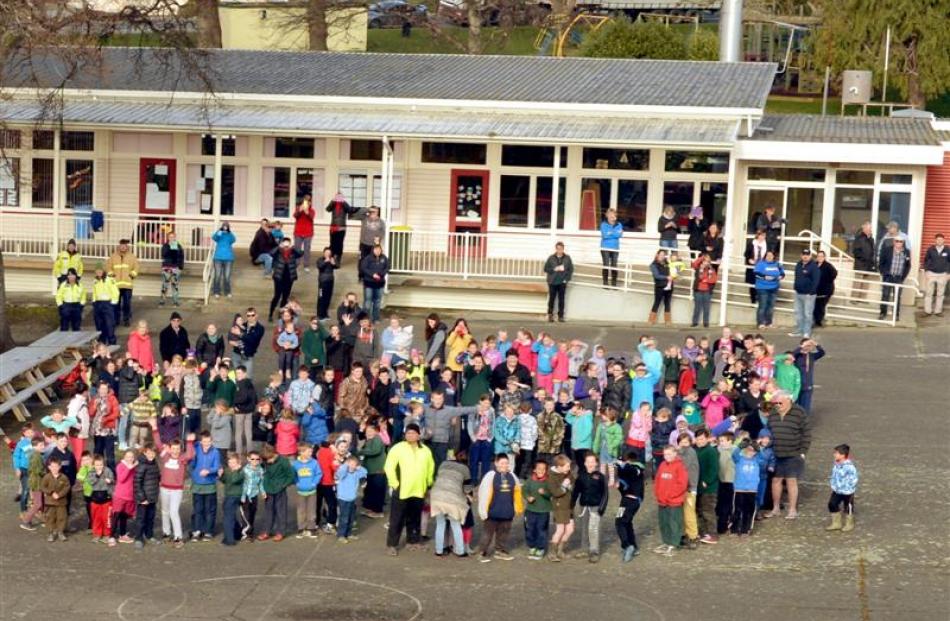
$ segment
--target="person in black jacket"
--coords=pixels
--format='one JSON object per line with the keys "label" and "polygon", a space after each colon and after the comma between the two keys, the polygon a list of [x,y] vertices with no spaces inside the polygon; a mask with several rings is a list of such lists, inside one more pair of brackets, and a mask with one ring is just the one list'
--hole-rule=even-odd
{"label": "person in black jacket", "polygon": [[247,369],[247,373],[250,378],[254,377],[253,365],[255,356],[265,335],[265,330],[259,320],[256,308],[250,306],[246,311],[245,317],[246,321],[246,326],[242,338],[242,352],[232,351],[232,358],[233,367],[243,366]]}
{"label": "person in black jacket", "polygon": [[319,320],[323,321],[329,319],[328,313],[333,294],[335,277],[334,272],[339,267],[330,247],[323,248],[323,255],[317,260],[316,265],[318,272],[318,298],[317,315]]}
{"label": "person in black jacket", "polygon": [[626,371],[624,364],[620,362],[614,362],[609,369],[609,373],[602,397],[603,405],[614,408],[618,412],[625,412],[629,407],[631,399],[631,386],[630,379]]}
{"label": "person in black jacket", "polygon": [[894,294],[897,289],[894,285],[903,283],[909,273],[911,265],[910,253],[905,249],[904,239],[896,238],[893,243],[885,246],[881,252],[879,265],[882,281],[882,293],[879,319],[883,320],[888,313],[888,308],[893,297],[894,299],[894,320],[900,320],[900,293]]}
{"label": "person in black jacket", "polygon": [[270,278],[272,271],[272,267],[273,257],[271,253],[277,246],[277,241],[271,233],[269,221],[265,218],[261,220],[261,226],[256,232],[254,237],[249,247],[249,252],[253,265],[261,264],[263,267],[263,274],[265,278]]}
{"label": "person in black jacket", "polygon": [[934,313],[939,317],[943,317],[943,305],[947,284],[950,280],[950,248],[944,244],[944,237],[943,233],[937,233],[934,238],[935,243],[928,248],[925,255],[924,266],[926,279],[924,301],[924,311],[927,316]]}
{"label": "person in black jacket", "polygon": [[865,221],[853,240],[851,249],[854,260],[854,267],[855,273],[853,281],[852,294],[853,300],[864,299],[867,284],[871,277],[865,272],[872,272],[876,270],[875,257],[875,243],[872,233],[872,225],[869,221]]}
{"label": "person in black jacket", "polygon": [[835,291],[835,281],[838,274],[837,270],[831,263],[827,261],[826,255],[823,251],[819,251],[816,256],[816,262],[819,268],[819,279],[813,317],[815,327],[823,327],[823,323],[827,306]]}
{"label": "person in black jacket", "polygon": [[779,254],[780,242],[783,228],[786,220],[775,215],[775,205],[768,205],[755,221],[755,230],[764,230],[766,233],[767,248],[777,255]]}
{"label": "person in black jacket", "polygon": [[583,467],[579,472],[572,495],[572,506],[579,503],[579,511],[577,515],[578,529],[581,533],[581,540],[582,546],[585,532],[588,540],[588,553],[581,551],[576,554],[577,558],[588,557],[589,562],[594,563],[599,562],[600,550],[600,521],[606,509],[608,498],[607,478],[599,469],[599,461],[597,456],[591,453],[585,456]]}
{"label": "person in black jacket", "polygon": [[271,251],[272,263],[272,277],[274,285],[274,293],[270,303],[268,318],[269,322],[273,321],[274,310],[278,307],[282,308],[286,305],[291,293],[294,282],[297,278],[297,261],[304,253],[292,247],[292,241],[288,236],[281,240],[280,245]]}
{"label": "person in black jacket", "polygon": [[710,256],[711,262],[717,271],[722,258],[724,247],[724,241],[720,233],[719,227],[715,222],[710,224],[706,234],[703,236],[703,245],[700,250],[704,252]]}
{"label": "person in black jacket", "polygon": [[250,451],[253,440],[252,421],[254,411],[257,405],[258,397],[252,379],[248,376],[246,367],[238,366],[235,370],[235,396],[233,401],[234,419],[234,431],[235,451],[240,455],[245,454],[245,447]]}
{"label": "person in black jacket", "polygon": [[644,464],[638,461],[638,455],[636,451],[629,451],[625,456],[624,462],[618,466],[616,473],[620,495],[620,504],[615,521],[615,526],[621,546],[623,563],[630,562],[638,553],[637,541],[633,525],[633,518],[639,509],[644,497]]}
{"label": "person in black jacket", "polygon": [[209,324],[205,332],[198,337],[195,346],[195,353],[201,369],[201,373],[202,387],[205,387],[210,376],[221,362],[224,355],[225,347],[225,340],[217,331],[216,324]]}
{"label": "person in black jacket", "polygon": [[350,216],[357,214],[360,210],[358,207],[351,206],[346,200],[342,193],[338,192],[328,204],[325,210],[331,214],[330,230],[330,246],[338,264],[342,266],[342,256],[347,226],[347,222]]}
{"label": "person in black jacket", "polygon": [[553,322],[555,301],[557,302],[557,316],[559,323],[564,321],[566,287],[573,274],[573,265],[571,257],[564,252],[564,245],[561,241],[555,244],[555,253],[549,256],[544,266],[548,288],[547,317],[548,322]]}
{"label": "person in black jacket", "polygon": [[373,323],[378,323],[383,294],[390,267],[388,257],[382,253],[382,245],[376,244],[373,248],[372,253],[363,258],[359,265],[364,289],[364,309],[371,317]]}
{"label": "person in black jacket", "polygon": [[532,385],[532,380],[530,372],[525,365],[520,363],[517,351],[510,349],[506,354],[505,362],[496,366],[492,371],[490,378],[490,387],[497,396],[501,396],[507,389],[507,381],[510,376],[516,376],[519,384],[530,386]]}
{"label": "person in black jacket", "polygon": [[810,339],[812,328],[814,310],[820,278],[820,271],[818,265],[814,262],[812,252],[808,247],[802,250],[801,259],[796,265],[795,269],[794,292],[795,290],[794,309],[797,330],[788,336],[802,336]]}
{"label": "person in black jacket", "polygon": [[702,206],[694,206],[690,212],[687,227],[688,237],[688,248],[695,253],[701,252],[704,246],[703,241],[708,226],[705,221]]}
{"label": "person in black jacket", "polygon": [[666,205],[661,215],[658,220],[657,230],[660,235],[659,244],[660,248],[665,248],[676,249],[678,245],[677,236],[679,231],[677,223],[677,217],[675,211],[672,206]]}
{"label": "person in black jacket", "polygon": [[[146,444],[142,451],[134,475],[134,498],[136,507],[135,520],[133,527],[135,534],[135,548],[141,549],[146,541],[155,544],[162,543],[154,537],[154,525],[159,498],[160,480],[161,475],[155,447],[150,444]],[[153,430],[157,430],[157,422],[153,419],[151,423]]]}
{"label": "person in black jacket", "polygon": [[175,355],[179,356],[184,360],[187,356],[187,351],[191,347],[188,332],[182,324],[182,316],[176,311],[171,314],[169,324],[159,333],[159,350],[161,358],[166,367]]}

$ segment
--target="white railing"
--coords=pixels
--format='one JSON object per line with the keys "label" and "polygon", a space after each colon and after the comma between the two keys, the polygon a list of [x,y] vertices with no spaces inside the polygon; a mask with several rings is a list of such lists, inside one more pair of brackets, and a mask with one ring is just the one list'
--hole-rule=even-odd
{"label": "white railing", "polygon": [[214,263],[213,261],[214,251],[213,248],[208,251],[205,259],[202,272],[203,288],[203,303],[207,305],[210,298],[212,288],[214,275],[213,270]]}

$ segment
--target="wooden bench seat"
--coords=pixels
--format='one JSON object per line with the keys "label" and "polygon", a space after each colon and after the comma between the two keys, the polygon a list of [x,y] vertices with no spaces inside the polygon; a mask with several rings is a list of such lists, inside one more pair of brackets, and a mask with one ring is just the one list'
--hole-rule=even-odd
{"label": "wooden bench seat", "polygon": [[398,283],[393,283],[394,287],[402,286],[409,287],[462,289],[475,289],[522,292],[529,293],[547,293],[547,285],[543,282],[531,282],[500,280],[470,279],[466,280],[458,279],[432,278],[410,277]]}

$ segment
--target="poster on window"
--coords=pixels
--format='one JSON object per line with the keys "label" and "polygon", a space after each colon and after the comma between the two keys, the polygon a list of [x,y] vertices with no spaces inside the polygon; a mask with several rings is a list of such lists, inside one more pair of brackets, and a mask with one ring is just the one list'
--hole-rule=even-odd
{"label": "poster on window", "polygon": [[460,175],[457,179],[457,185],[455,189],[455,198],[456,220],[467,220],[480,221],[482,217],[483,203],[484,198],[483,193],[483,178],[479,176]]}

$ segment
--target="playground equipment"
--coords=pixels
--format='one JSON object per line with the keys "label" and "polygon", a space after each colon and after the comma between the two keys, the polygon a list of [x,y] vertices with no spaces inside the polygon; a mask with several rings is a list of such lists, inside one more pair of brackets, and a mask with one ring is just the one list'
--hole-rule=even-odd
{"label": "playground equipment", "polygon": [[534,42],[534,47],[538,52],[539,56],[551,55],[557,57],[563,57],[568,47],[578,47],[586,36],[595,32],[611,20],[610,16],[580,13],[572,16],[551,15],[547,17]]}

